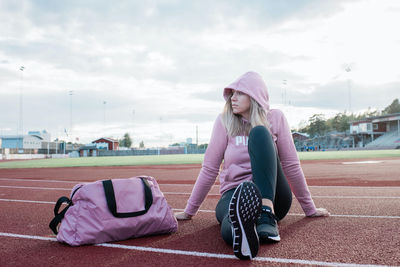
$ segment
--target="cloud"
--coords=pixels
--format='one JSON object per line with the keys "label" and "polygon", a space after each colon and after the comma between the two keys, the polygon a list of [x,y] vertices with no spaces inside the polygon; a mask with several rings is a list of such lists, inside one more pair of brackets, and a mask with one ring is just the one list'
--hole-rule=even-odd
{"label": "cloud", "polygon": [[[73,125],[84,141],[101,132],[105,135],[122,136],[126,128],[135,125],[149,143],[180,141],[194,132],[190,125],[200,124],[203,141],[209,137],[213,121],[224,105],[222,89],[245,72],[251,70],[259,72],[267,83],[272,106],[286,108],[291,125],[296,125],[301,118],[297,115],[307,116],[311,112],[324,112],[331,115],[332,110],[341,111],[348,108],[348,95],[347,80],[351,80],[352,106],[353,110],[386,106],[399,95],[400,65],[399,40],[392,32],[393,25],[399,24],[399,3],[387,1],[250,1],[182,1],[178,0],[148,1],[65,1],[56,3],[51,1],[0,1],[0,128],[16,129],[18,118],[18,95],[21,87],[24,95],[24,124],[27,129],[46,129],[56,135],[69,127],[69,91],[73,90]],[[342,66],[352,63],[352,71],[346,74]],[[21,65],[25,66],[24,72],[18,71]],[[104,124],[104,107],[107,120]],[[160,134],[160,123],[164,128]]]}
{"label": "cloud", "polygon": [[[349,111],[350,108],[352,112],[365,109],[368,107],[377,107],[381,109],[387,106],[396,98],[400,96],[399,90],[400,82],[367,86],[344,80],[331,82],[324,85],[306,84],[300,84],[297,88],[297,90],[289,90],[288,96],[288,100],[293,105],[301,107],[315,107],[317,106],[324,109],[332,109],[340,111]],[[377,92],[379,92],[379,97],[375,99]]]}

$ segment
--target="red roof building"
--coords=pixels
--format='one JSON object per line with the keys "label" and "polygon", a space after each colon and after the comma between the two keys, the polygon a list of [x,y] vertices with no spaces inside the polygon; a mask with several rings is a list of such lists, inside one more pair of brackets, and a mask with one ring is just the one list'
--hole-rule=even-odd
{"label": "red roof building", "polygon": [[309,134],[297,132],[293,132],[292,134],[293,140],[304,141],[309,139],[310,137],[307,135]]}
{"label": "red roof building", "polygon": [[119,141],[114,139],[108,138],[101,138],[92,142],[92,143],[101,144],[107,144],[104,146],[108,149],[106,150],[119,150]]}

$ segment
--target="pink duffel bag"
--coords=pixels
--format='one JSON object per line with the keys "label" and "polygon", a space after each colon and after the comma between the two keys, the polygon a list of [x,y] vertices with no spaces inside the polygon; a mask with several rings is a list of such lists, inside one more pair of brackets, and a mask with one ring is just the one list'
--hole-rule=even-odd
{"label": "pink duffel bag", "polygon": [[[69,198],[65,197],[61,197],[57,202],[54,209],[54,217],[49,226],[57,236],[58,242],[64,242],[72,246],[77,246],[87,244],[94,244],[112,241],[116,241],[149,235],[169,233],[177,231],[178,224],[171,208],[168,204],[155,179],[149,176],[140,176],[124,179],[119,179],[105,180],[75,185]],[[63,202],[68,204],[60,213],[59,210]],[[61,224],[57,232],[57,226]]]}

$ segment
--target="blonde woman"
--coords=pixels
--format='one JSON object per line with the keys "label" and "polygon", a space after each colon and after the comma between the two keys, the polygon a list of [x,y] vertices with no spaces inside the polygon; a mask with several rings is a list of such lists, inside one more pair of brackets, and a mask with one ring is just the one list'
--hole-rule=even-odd
{"label": "blonde woman", "polygon": [[[221,197],[216,208],[216,217],[221,226],[222,237],[228,244],[233,245],[234,254],[241,259],[251,259],[257,255],[259,247],[259,242],[280,242],[280,237],[277,222],[285,217],[291,206],[293,192],[300,204],[306,216],[312,217],[323,216],[329,216],[329,212],[323,208],[316,208],[310,194],[296,151],[287,121],[283,113],[279,110],[269,108],[269,98],[267,88],[261,76],[254,72],[247,72],[223,90],[223,95],[226,103],[222,114],[218,116],[214,124],[211,138],[204,157],[202,167],[184,211],[175,215],[178,220],[185,220],[190,219],[196,214],[219,174]],[[223,161],[223,167],[220,172],[220,166]]]}

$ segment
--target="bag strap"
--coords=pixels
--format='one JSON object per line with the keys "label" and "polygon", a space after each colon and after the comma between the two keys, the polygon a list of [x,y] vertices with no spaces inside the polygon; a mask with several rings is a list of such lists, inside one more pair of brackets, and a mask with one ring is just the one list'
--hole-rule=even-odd
{"label": "bag strap", "polygon": [[[57,235],[58,233],[57,229],[58,225],[59,224],[60,224],[66,212],[69,208],[69,207],[73,205],[72,200],[72,199],[75,194],[82,186],[79,186],[79,187],[75,189],[71,196],[71,199],[65,196],[63,196],[58,199],[54,208],[54,216],[55,216],[51,221],[49,225],[50,229],[54,232],[53,233]],[[60,208],[63,203],[67,203],[67,205],[60,213],[59,210]]]}
{"label": "bag strap", "polygon": [[[63,219],[66,212],[71,205],[73,205],[71,200],[68,198],[64,196],[62,197],[60,197],[56,203],[54,210],[54,214],[55,216],[51,221],[49,225],[50,229],[57,235],[58,232],[57,229],[58,224],[61,223],[62,219]],[[58,212],[60,208],[63,203],[67,203],[67,205],[60,213]]]}
{"label": "bag strap", "polygon": [[108,207],[113,216],[119,218],[123,218],[134,217],[146,214],[153,202],[153,198],[151,188],[149,184],[148,183],[147,179],[143,178],[139,178],[142,180],[144,186],[145,208],[144,210],[135,212],[131,212],[121,213],[117,212],[117,208],[112,180],[106,180],[102,181],[104,189]]}

